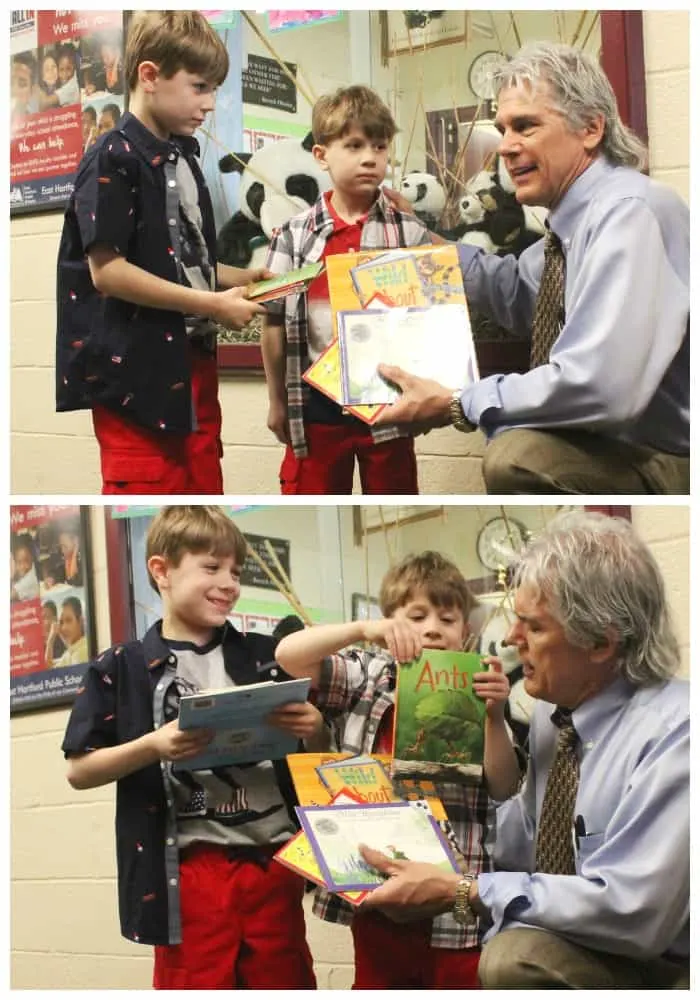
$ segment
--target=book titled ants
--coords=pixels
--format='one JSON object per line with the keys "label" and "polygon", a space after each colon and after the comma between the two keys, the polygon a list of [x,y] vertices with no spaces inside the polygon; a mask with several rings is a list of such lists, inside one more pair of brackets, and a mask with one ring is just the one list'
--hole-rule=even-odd
{"label": "book titled ants", "polygon": [[397,678],[394,741],[395,758],[403,762],[417,761],[459,766],[483,764],[485,703],[473,692],[472,675],[485,669],[480,654],[428,649],[413,663],[398,667]]}

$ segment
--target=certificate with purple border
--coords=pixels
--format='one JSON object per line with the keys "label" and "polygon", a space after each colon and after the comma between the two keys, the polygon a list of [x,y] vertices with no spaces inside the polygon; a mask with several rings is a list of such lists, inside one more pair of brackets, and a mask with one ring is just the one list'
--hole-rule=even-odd
{"label": "certificate with purple border", "polygon": [[375,849],[394,859],[419,861],[434,864],[448,872],[460,871],[436,821],[421,807],[407,801],[383,804],[375,803],[338,806],[299,806],[296,810],[327,885],[332,891],[373,889],[385,879],[364,861],[359,851],[360,843]]}

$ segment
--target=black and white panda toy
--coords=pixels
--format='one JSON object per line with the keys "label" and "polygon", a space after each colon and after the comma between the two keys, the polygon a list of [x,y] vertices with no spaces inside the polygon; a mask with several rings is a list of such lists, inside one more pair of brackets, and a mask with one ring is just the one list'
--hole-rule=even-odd
{"label": "black and white panda toy", "polygon": [[500,157],[496,157],[496,162],[490,170],[483,170],[469,179],[458,202],[458,209],[461,222],[460,241],[481,247],[488,252],[502,255],[513,254],[517,256],[526,248],[542,238],[547,211],[521,205],[517,200],[513,183]]}
{"label": "black and white panda toy", "polygon": [[411,204],[416,215],[430,228],[436,230],[446,203],[446,195],[443,187],[437,178],[430,173],[417,171],[412,171],[402,177],[399,187],[399,191]]}
{"label": "black and white panda toy", "polygon": [[239,209],[220,229],[217,239],[217,255],[221,262],[240,267],[264,267],[268,247],[273,231],[316,202],[319,196],[331,187],[329,175],[318,166],[312,154],[313,139],[310,132],[303,140],[286,139],[265,145],[255,152],[224,156],[218,164],[223,173],[239,172],[241,176],[239,191]]}

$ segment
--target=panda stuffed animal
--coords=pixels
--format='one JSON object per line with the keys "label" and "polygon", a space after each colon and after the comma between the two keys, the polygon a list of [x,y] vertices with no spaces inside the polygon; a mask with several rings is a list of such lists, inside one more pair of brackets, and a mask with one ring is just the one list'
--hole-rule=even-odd
{"label": "panda stuffed animal", "polygon": [[462,242],[481,247],[488,252],[502,255],[513,254],[517,257],[526,248],[541,239],[544,232],[544,216],[528,206],[522,206],[517,200],[513,183],[500,157],[496,157],[496,162],[492,170],[482,170],[469,180],[458,202],[458,209],[463,228],[460,238]]}
{"label": "panda stuffed animal", "polygon": [[400,180],[399,191],[411,204],[416,215],[431,229],[436,229],[446,203],[446,195],[444,189],[437,178],[427,172],[411,171]]}
{"label": "panda stuffed animal", "polygon": [[241,176],[239,191],[239,209],[220,229],[217,239],[217,255],[221,262],[240,267],[264,267],[268,247],[273,231],[315,203],[319,196],[331,186],[328,174],[321,170],[312,154],[313,138],[310,132],[303,140],[287,139],[265,145],[255,152],[224,156],[218,164],[223,173],[239,172]]}

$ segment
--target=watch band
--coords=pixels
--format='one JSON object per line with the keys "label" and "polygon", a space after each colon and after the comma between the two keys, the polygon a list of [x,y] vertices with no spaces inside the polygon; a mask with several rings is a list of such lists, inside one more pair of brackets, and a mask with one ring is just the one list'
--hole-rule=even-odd
{"label": "watch band", "polygon": [[472,885],[476,879],[475,873],[468,873],[463,875],[456,888],[455,899],[452,914],[456,922],[462,925],[466,925],[473,924],[477,918],[469,900],[469,895]]}
{"label": "watch band", "polygon": [[461,396],[462,390],[458,389],[452,393],[449,409],[450,420],[453,426],[458,430],[462,432],[471,432],[477,429],[475,425],[468,421],[462,408],[461,401]]}

